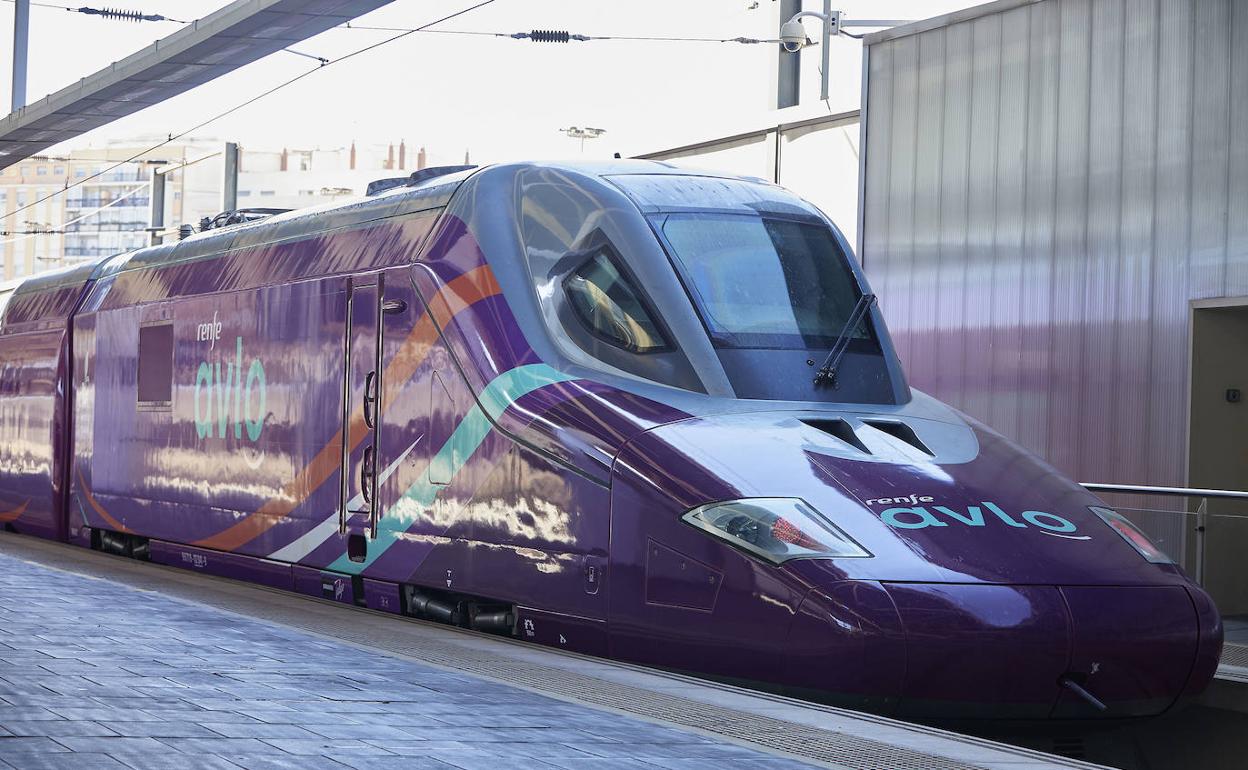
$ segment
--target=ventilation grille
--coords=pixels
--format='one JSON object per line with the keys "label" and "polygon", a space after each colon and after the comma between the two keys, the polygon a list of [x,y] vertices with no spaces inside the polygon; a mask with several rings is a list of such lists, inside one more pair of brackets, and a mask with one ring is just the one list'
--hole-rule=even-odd
{"label": "ventilation grille", "polygon": [[863,420],[865,424],[889,435],[930,456],[936,455],[926,444],[919,439],[913,428],[903,422],[887,420]]}
{"label": "ventilation grille", "polygon": [[[863,425],[880,432],[930,457],[934,457],[935,453],[919,438],[911,426],[901,421],[872,419],[863,420]],[[837,418],[829,419],[816,419],[801,419],[804,424],[821,431],[851,446],[861,452],[870,455],[875,454],[846,420]],[[880,441],[885,439],[875,439],[876,444]]]}
{"label": "ventilation grille", "polygon": [[801,422],[834,437],[866,454],[871,453],[858,437],[851,426],[844,419],[806,419]]}

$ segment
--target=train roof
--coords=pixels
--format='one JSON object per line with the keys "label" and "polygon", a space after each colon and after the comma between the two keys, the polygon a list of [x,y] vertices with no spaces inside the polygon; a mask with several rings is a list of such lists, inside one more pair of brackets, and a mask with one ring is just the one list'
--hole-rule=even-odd
{"label": "train roof", "polygon": [[[603,179],[634,175],[678,175],[687,177],[728,178],[770,185],[768,180],[677,167],[661,161],[612,160],[583,162],[520,162],[481,167],[463,167],[444,174],[421,179],[418,171],[415,181],[387,180],[395,184],[371,195],[280,213],[257,220],[198,233],[184,239],[93,260],[36,275],[0,288],[11,288],[13,299],[35,294],[85,287],[88,282],[125,272],[212,258],[233,250],[306,238],[313,235],[398,216],[444,208],[463,182],[473,175],[490,169],[536,167]],[[634,200],[644,207],[646,202],[633,193]]]}
{"label": "train roof", "polygon": [[97,279],[113,273],[202,258],[234,249],[291,240],[391,217],[444,207],[461,184],[472,175],[493,169],[533,166],[564,171],[603,179],[631,175],[674,175],[713,178],[731,178],[770,185],[768,180],[680,168],[659,161],[616,160],[599,162],[523,162],[468,168],[409,184],[401,184],[371,195],[285,212],[251,222],[195,234],[183,240],[130,252],[98,263],[92,277]]}
{"label": "train roof", "polygon": [[[82,262],[33,275],[13,282],[12,288],[15,296],[19,296],[48,291],[75,285],[83,285],[91,278],[100,265],[110,258],[104,257]],[[4,290],[4,286],[0,284],[0,291]]]}

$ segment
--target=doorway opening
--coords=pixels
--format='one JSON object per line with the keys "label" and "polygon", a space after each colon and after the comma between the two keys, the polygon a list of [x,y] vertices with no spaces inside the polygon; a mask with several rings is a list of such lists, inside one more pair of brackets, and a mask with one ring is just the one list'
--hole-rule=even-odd
{"label": "doorway opening", "polygon": [[[1189,436],[1188,451],[1188,483],[1189,487],[1238,491],[1248,490],[1248,299],[1203,301],[1193,306],[1192,327]],[[1248,562],[1242,555],[1248,544],[1248,501],[1208,499],[1204,533],[1189,538],[1188,565],[1195,564],[1192,553],[1198,540],[1204,540],[1202,564],[1203,584],[1227,621],[1227,640],[1248,643]],[[1198,517],[1188,516],[1192,528],[1199,524]]]}

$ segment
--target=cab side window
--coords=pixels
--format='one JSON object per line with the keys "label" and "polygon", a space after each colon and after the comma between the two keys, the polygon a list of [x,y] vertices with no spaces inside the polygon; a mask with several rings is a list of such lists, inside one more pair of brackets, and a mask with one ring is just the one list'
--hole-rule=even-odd
{"label": "cab side window", "polygon": [[592,253],[564,282],[565,290],[577,317],[598,337],[616,346],[635,353],[646,353],[666,350],[669,346],[659,327],[645,307],[640,294],[612,256],[608,247],[602,246]]}

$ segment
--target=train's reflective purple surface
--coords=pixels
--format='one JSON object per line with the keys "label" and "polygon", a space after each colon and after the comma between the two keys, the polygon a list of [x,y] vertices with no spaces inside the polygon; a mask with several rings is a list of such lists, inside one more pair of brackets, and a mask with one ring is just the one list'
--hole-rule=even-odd
{"label": "train's reflective purple surface", "polygon": [[768,183],[680,172],[662,164],[622,162],[604,165],[513,164],[432,176],[351,203],[278,215],[28,280],[8,296],[0,329],[0,522],[10,529],[396,612],[443,620],[563,648],[746,683],[866,709],[918,717],[1094,718],[1156,715],[1204,689],[1220,657],[1221,624],[1207,596],[1128,523],[1091,494],[982,425],[907,387],[878,308],[840,233],[812,206]]}

